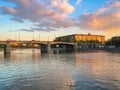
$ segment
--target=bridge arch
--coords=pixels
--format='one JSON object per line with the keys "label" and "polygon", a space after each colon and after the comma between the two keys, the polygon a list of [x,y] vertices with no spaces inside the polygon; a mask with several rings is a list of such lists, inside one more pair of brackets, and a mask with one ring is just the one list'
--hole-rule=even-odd
{"label": "bridge arch", "polygon": [[73,51],[74,49],[74,45],[75,47],[74,43],[61,42],[55,42],[51,43],[51,46],[52,50],[56,50],[65,51]]}

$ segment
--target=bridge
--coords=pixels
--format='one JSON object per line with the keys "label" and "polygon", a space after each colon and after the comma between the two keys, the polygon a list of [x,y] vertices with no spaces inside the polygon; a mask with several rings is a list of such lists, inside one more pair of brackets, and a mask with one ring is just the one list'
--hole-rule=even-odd
{"label": "bridge", "polygon": [[61,48],[66,51],[71,51],[75,50],[76,46],[76,43],[66,42],[61,42],[47,41],[14,41],[10,40],[12,41],[0,41],[0,45],[4,45],[4,54],[5,58],[8,54],[10,54],[11,49],[11,45],[14,44],[38,44],[40,48],[42,54],[43,53],[47,53],[51,52],[51,49],[54,48],[58,49]]}
{"label": "bridge", "polygon": [[6,44],[8,42],[11,44],[15,43],[18,44],[49,44],[47,43],[52,44],[63,44],[74,45],[74,43],[68,42],[60,42],[48,41],[0,41],[0,44]]}

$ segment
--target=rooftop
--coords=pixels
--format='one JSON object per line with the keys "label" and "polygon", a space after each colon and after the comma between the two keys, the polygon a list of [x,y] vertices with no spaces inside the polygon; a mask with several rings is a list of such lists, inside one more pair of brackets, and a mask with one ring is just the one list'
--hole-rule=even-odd
{"label": "rooftop", "polygon": [[93,36],[101,36],[106,37],[103,35],[96,35],[88,33],[89,34],[73,34],[69,35],[59,36],[62,37],[73,36],[77,35],[86,36],[90,35]]}

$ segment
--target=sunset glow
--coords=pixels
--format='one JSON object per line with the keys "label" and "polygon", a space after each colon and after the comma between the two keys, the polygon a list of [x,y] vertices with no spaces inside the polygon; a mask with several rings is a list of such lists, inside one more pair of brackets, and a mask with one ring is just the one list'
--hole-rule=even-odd
{"label": "sunset glow", "polygon": [[39,40],[39,39],[44,41],[45,40],[53,40],[55,37],[60,36],[72,34],[85,34],[90,33],[100,35],[105,35],[107,40],[108,39],[114,36],[120,36],[120,1],[118,0],[99,0],[101,1],[95,0],[90,0],[92,1],[86,0],[0,0],[0,40],[13,39],[18,40],[19,36],[21,40],[33,40],[31,39]]}

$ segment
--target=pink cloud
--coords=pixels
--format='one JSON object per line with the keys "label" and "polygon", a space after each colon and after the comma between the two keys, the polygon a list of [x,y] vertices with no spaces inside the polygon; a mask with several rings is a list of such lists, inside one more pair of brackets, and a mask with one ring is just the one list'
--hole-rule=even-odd
{"label": "pink cloud", "polygon": [[120,8],[120,1],[115,1],[117,2],[112,3],[114,2],[111,3],[110,8],[110,9],[119,8]]}
{"label": "pink cloud", "polygon": [[[43,0],[39,1],[35,0],[5,0],[6,2],[13,3],[17,6],[15,7],[9,7],[1,6],[0,8],[4,14],[9,14],[13,16],[11,19],[19,22],[23,22],[23,20],[28,20],[35,23],[39,23],[39,25],[38,25],[41,30],[44,28],[40,28],[41,27],[47,27],[47,29],[49,25],[50,28],[54,28],[58,27],[59,24],[61,28],[62,27],[66,27],[69,26],[67,22],[68,21],[72,22],[71,21],[71,20],[72,19],[67,17],[68,14],[73,12],[74,11],[74,7],[73,6],[69,4],[67,0]],[[43,25],[45,26],[42,26]]]}
{"label": "pink cloud", "polygon": [[[68,17],[68,13],[69,14],[75,11],[74,7],[70,4],[69,5],[68,0],[39,0],[41,1],[33,0],[4,0],[7,2],[16,4],[15,5],[15,7],[12,7],[0,6],[0,8],[4,14],[9,15],[7,14],[12,15],[12,17],[11,19],[19,22],[23,22],[24,20],[28,20],[36,24],[36,23],[38,24],[33,27],[35,28],[30,28],[29,30],[25,29],[22,30],[27,31],[32,31],[36,30],[37,31],[41,30],[46,31],[53,31],[59,28],[65,28],[74,26],[79,27],[84,30],[120,30],[120,1],[118,0],[114,1],[110,1],[110,2],[105,4],[104,7],[103,7],[99,9],[93,13],[88,13],[81,15],[79,20],[75,20],[74,18]],[[82,0],[77,0],[76,4],[77,3],[78,3]]]}
{"label": "pink cloud", "polygon": [[[7,7],[2,7],[5,9],[2,9],[3,12],[8,13],[12,15],[13,15],[14,10],[15,11],[18,13],[14,13],[14,17],[18,17],[23,19],[27,19],[34,22],[38,22],[43,19],[59,19],[59,17],[64,18],[66,18],[66,15],[74,11],[74,7],[67,2],[67,0],[44,0],[41,2],[37,2],[37,0],[5,0],[11,3],[15,3],[16,5],[16,7],[15,8]],[[53,4],[53,2],[55,3],[57,4]]]}
{"label": "pink cloud", "polygon": [[80,16],[80,18],[79,27],[83,29],[92,30],[120,30],[120,2],[116,1],[118,2],[110,2],[104,6],[105,7],[99,9],[95,12],[91,14],[87,13],[89,14],[84,14]]}
{"label": "pink cloud", "polygon": [[10,14],[14,15],[18,13],[17,12],[16,9],[10,7],[6,7],[0,6],[0,7],[4,12],[2,13],[6,14]]}

